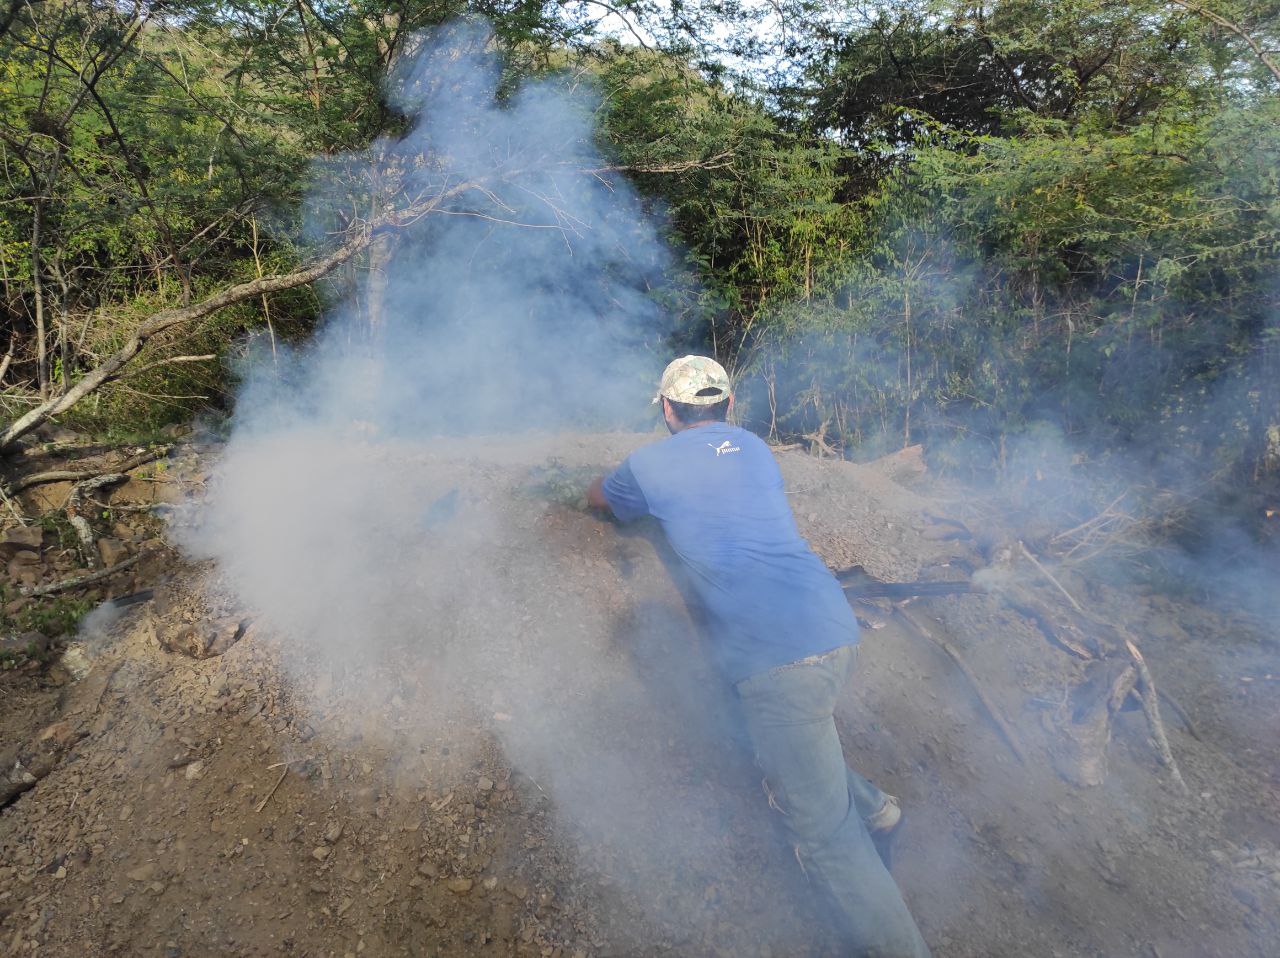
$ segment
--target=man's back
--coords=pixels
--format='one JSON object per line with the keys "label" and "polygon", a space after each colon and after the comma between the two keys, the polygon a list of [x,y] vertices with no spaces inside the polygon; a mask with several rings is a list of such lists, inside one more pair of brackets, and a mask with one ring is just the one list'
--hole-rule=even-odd
{"label": "man's back", "polygon": [[661,523],[670,545],[685,565],[711,619],[721,660],[730,681],[858,641],[857,624],[836,580],[798,534],[776,461],[766,444],[750,432],[720,421],[683,430],[662,441],[635,451],[604,483],[603,491],[615,515],[624,521],[651,514]]}

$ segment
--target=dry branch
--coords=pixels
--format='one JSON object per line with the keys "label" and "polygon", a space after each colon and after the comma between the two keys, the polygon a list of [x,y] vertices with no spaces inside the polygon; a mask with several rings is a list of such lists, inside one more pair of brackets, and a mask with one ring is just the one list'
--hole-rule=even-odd
{"label": "dry branch", "polygon": [[1084,614],[1084,608],[1035,556],[1020,539],[1018,545],[1023,554],[1035,567],[1068,601],[1077,612]]}
{"label": "dry branch", "polygon": [[100,561],[95,546],[96,539],[93,528],[85,515],[84,502],[88,495],[101,489],[127,481],[129,477],[124,473],[106,473],[77,483],[71,490],[64,508],[67,518],[79,537],[87,564],[92,568],[96,568]]}
{"label": "dry branch", "polygon": [[1028,590],[1010,588],[1003,587],[989,591],[1014,611],[1034,622],[1044,636],[1046,640],[1085,661],[1093,660],[1103,654],[1100,645],[1094,636],[1080,627],[1072,618],[1053,615],[1046,604]]}
{"label": "dry branch", "polygon": [[455,185],[427,199],[351,227],[341,245],[309,266],[287,274],[266,276],[231,286],[197,303],[160,311],[141,323],[118,350],[107,357],[64,394],[48,399],[7,426],[0,434],[0,454],[9,451],[16,441],[51,418],[68,410],[81,400],[118,376],[123,368],[143,350],[149,340],[162,332],[198,321],[228,307],[249,299],[306,285],[320,279],[367,248],[375,237],[410,224],[438,209],[446,201],[476,187],[477,183],[467,181]]}
{"label": "dry branch", "polygon": [[261,813],[284,781],[288,773],[289,769],[287,763],[282,770],[278,779],[273,787],[255,808],[255,813]]}
{"label": "dry branch", "polygon": [[1026,765],[1025,755],[1009,723],[1003,716],[998,707],[986,694],[978,678],[961,654],[951,643],[937,637],[904,608],[897,608],[896,612],[910,627],[910,631],[914,631],[941,649],[956,665],[969,682],[975,694],[998,731],[1019,763]]}
{"label": "dry branch", "polygon": [[149,553],[139,553],[112,566],[92,573],[29,589],[24,590],[19,594],[25,598],[31,598],[44,596],[96,583],[105,579],[136,564]]}
{"label": "dry branch", "polygon": [[15,336],[11,335],[8,350],[2,359],[0,359],[0,382],[1,384],[11,364],[13,359],[16,340]]}
{"label": "dry branch", "polygon": [[15,481],[3,489],[6,495],[13,495],[38,485],[59,482],[80,482],[93,479],[110,473],[125,473],[167,455],[171,448],[167,446],[140,453],[109,469],[72,471],[68,470],[57,470],[31,474]]}
{"label": "dry branch", "polygon": [[1171,0],[1174,4],[1223,28],[1243,40],[1258,59],[1271,73],[1276,80],[1280,83],[1280,66],[1262,47],[1258,40],[1241,25],[1214,11],[1198,3],[1190,2],[1190,0]]}
{"label": "dry branch", "polygon": [[1158,701],[1158,693],[1145,659],[1136,645],[1130,640],[1126,640],[1125,644],[1137,667],[1143,691],[1139,697],[1151,728],[1153,737],[1162,762],[1170,771],[1172,778],[1184,794],[1189,794],[1190,790],[1181,773],[1168,741],[1163,722],[1160,715]]}
{"label": "dry branch", "polygon": [[1197,741],[1204,741],[1189,714],[1179,701],[1162,687],[1158,691],[1158,697],[1166,703],[1180,720],[1188,734]]}

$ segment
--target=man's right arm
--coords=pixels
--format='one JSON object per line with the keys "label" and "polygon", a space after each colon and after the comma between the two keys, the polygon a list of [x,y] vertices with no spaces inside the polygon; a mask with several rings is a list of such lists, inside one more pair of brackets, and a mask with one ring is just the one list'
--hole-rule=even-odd
{"label": "man's right arm", "polygon": [[599,510],[613,512],[603,492],[603,485],[606,477],[602,475],[595,480],[593,482],[588,489],[586,495],[589,508]]}
{"label": "man's right arm", "polygon": [[587,493],[587,500],[591,508],[606,510],[625,523],[650,514],[649,505],[632,471],[629,459],[611,473],[594,481]]}

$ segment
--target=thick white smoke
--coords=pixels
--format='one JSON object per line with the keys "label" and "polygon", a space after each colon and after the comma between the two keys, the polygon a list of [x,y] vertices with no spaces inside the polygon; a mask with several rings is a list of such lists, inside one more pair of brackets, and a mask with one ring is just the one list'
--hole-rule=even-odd
{"label": "thick white smoke", "polygon": [[[724,807],[705,785],[706,769],[735,763],[709,683],[687,667],[695,629],[650,545],[635,542],[651,574],[628,579],[628,561],[610,561],[617,544],[597,520],[527,493],[529,466],[568,453],[575,477],[616,462],[640,440],[633,435],[574,442],[564,431],[651,422],[648,400],[666,356],[658,350],[667,331],[655,299],[670,260],[656,222],[593,146],[596,99],[588,84],[555,77],[503,92],[501,61],[481,27],[448,27],[403,69],[392,94],[411,121],[404,137],[321,166],[312,205],[314,229],[324,230],[379,201],[416,202],[468,185],[375,252],[355,294],[336,308],[311,346],[257,357],[250,364],[216,482],[184,545],[194,554],[210,557],[299,667],[304,691],[316,670],[335,676],[315,683],[374,715],[390,700],[410,702],[411,718],[391,729],[363,728],[414,758],[467,724],[499,740],[509,762],[547,791],[586,868],[627,884],[642,913],[661,914],[666,928],[693,925],[708,884],[735,872],[740,849],[724,839]],[[683,794],[660,793],[673,768],[685,777]],[[685,665],[673,676],[661,656],[680,645]]]}

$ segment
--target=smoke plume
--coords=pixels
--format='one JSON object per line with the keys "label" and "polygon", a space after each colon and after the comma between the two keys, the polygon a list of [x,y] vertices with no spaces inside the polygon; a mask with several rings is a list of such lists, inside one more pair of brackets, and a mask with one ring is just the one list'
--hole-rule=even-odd
{"label": "smoke plume", "polygon": [[[325,690],[318,713],[338,698],[369,720],[363,730],[415,761],[466,726],[497,736],[509,762],[553,799],[562,830],[581,852],[579,867],[623,886],[640,915],[662,914],[663,928],[689,931],[697,921],[709,884],[740,869],[741,846],[724,839],[726,808],[704,785],[708,769],[745,777],[728,742],[722,703],[704,690],[714,684],[687,664],[696,631],[651,546],[615,538],[582,511],[554,509],[545,489],[614,464],[638,442],[635,435],[587,441],[549,432],[653,423],[648,400],[665,356],[657,351],[667,331],[656,301],[670,259],[656,221],[593,146],[596,95],[582,78],[555,77],[506,88],[500,59],[481,26],[447,27],[402,66],[391,94],[408,119],[404,136],[320,166],[309,206],[313,231],[331,230],[389,202],[430,208],[411,227],[376,245],[367,268],[309,346],[252,350],[217,482],[184,545],[194,554],[210,557],[297,664],[300,683]],[[411,716],[377,726],[386,702],[410,702]],[[683,770],[681,794],[663,793],[658,768]],[[788,906],[774,890],[756,910],[758,924]],[[742,797],[755,805],[751,778],[742,778]],[[554,453],[543,477],[528,473]],[[637,563],[661,574],[630,576]],[[439,770],[423,767],[424,787]]]}

